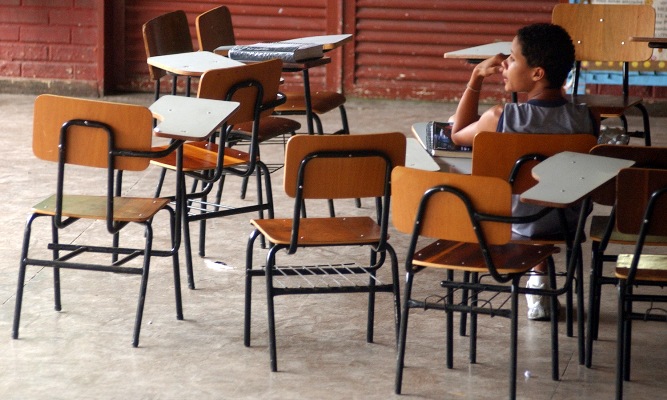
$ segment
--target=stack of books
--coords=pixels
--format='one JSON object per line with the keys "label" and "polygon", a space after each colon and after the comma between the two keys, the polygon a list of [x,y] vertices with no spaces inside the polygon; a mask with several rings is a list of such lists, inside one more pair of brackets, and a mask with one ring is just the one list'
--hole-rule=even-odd
{"label": "stack of books", "polygon": [[426,130],[423,143],[422,144],[427,151],[433,156],[444,157],[457,157],[468,158],[472,157],[472,147],[468,146],[459,146],[453,143],[452,139],[451,139],[452,123],[447,122],[429,121],[426,126]]}
{"label": "stack of books", "polygon": [[298,62],[310,59],[314,59],[323,57],[323,46],[320,44],[273,42],[268,43],[258,43],[250,45],[238,45],[231,48],[228,53],[229,58],[240,61],[263,61],[277,58],[281,59],[285,62]]}

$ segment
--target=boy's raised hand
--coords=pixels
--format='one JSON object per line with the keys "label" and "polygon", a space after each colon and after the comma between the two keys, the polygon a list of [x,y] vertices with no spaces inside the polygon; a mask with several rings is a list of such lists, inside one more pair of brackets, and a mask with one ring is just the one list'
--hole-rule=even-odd
{"label": "boy's raised hand", "polygon": [[502,63],[508,56],[501,53],[496,55],[481,62],[475,66],[474,70],[479,77],[485,78],[493,75],[502,73]]}

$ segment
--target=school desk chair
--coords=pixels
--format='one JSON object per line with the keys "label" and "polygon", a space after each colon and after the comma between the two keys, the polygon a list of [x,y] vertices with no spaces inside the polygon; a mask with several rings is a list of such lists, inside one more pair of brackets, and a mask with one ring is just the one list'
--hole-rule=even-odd
{"label": "school desk chair", "polygon": [[[643,131],[628,132],[631,136],[643,138],[646,146],[651,146],[649,115],[641,97],[629,95],[629,64],[646,61],[651,57],[653,50],[644,43],[629,41],[632,36],[653,36],[655,27],[655,9],[650,5],[586,4],[557,4],[552,11],[552,22],[564,28],[569,34],[575,46],[575,60],[574,79],[572,91],[572,101],[576,103],[584,103],[599,113],[602,118],[620,118],[627,132],[627,121],[625,115],[628,110],[635,108],[640,111],[643,121]],[[593,63],[600,62],[607,65],[622,65],[622,95],[578,94],[579,77],[583,60]]]}
{"label": "school desk chair", "polygon": [[[519,299],[521,278],[535,266],[546,261],[550,266],[549,271],[553,273],[552,255],[559,250],[553,245],[516,244],[512,242],[511,224],[517,221],[511,215],[511,186],[506,180],[493,177],[425,171],[397,166],[392,174],[392,221],[399,232],[411,235],[406,256],[406,278],[402,305],[395,387],[395,393],[400,394],[402,389],[410,308],[443,310],[446,314],[446,368],[453,369],[453,313],[470,314],[470,363],[476,363],[477,329],[478,314],[510,318],[509,340],[509,344],[495,343],[504,352],[509,346],[509,398],[516,398],[516,384]],[[555,296],[551,296],[552,327],[555,323]],[[422,284],[413,290],[414,282],[419,275]],[[431,289],[424,289],[430,283]]]}
{"label": "school desk chair", "polygon": [[[510,183],[512,187],[512,193],[517,196],[534,186],[537,182],[533,177],[531,173],[533,167],[543,160],[560,152],[567,151],[586,153],[596,145],[596,137],[588,133],[571,134],[537,133],[530,134],[524,133],[512,133],[482,132],[475,137],[473,145],[473,153],[472,174],[477,175],[498,177]],[[550,235],[543,235],[529,238],[515,234],[512,241],[518,243],[562,245],[566,247],[566,260],[568,260],[572,251],[571,247],[573,238],[571,232],[575,227],[567,227],[562,234]],[[577,269],[577,277],[578,331],[580,363],[584,363],[584,342],[583,297],[582,271],[583,265],[579,263]],[[566,295],[566,324],[567,336],[573,336],[573,321],[572,290],[567,290]],[[558,379],[558,353],[554,352],[554,366],[552,373],[553,379]],[[563,212],[559,209],[551,212]]]}
{"label": "school desk chair", "polygon": [[619,231],[626,234],[635,235],[636,240],[632,254],[619,254],[616,264],[615,275],[618,279],[618,312],[617,331],[616,400],[623,399],[623,383],[630,380],[632,332],[633,325],[646,321],[665,321],[665,311],[659,305],[667,303],[667,294],[663,291],[667,281],[667,256],[649,247],[650,236],[667,237],[667,226],[664,222],[667,216],[667,171],[659,169],[629,168],[621,171],[618,175],[616,197],[617,201],[616,224]]}
{"label": "school desk chair", "polygon": [[[193,52],[193,43],[187,19],[185,12],[181,10],[166,13],[150,20],[142,26],[142,32],[145,50],[147,59],[149,57],[182,53]],[[155,82],[155,101],[160,97],[160,82],[163,77],[167,75],[166,71],[148,64],[150,78]],[[172,83],[171,94],[176,94],[178,82],[178,75],[170,73]],[[187,97],[190,95],[190,91],[191,77],[187,75],[185,88]]]}
{"label": "school desk chair", "polygon": [[[181,299],[178,255],[175,249],[175,212],[169,207],[169,199],[124,196],[115,179],[116,171],[144,171],[149,165],[151,153],[153,116],[148,107],[49,95],[42,95],[37,98],[34,109],[33,152],[40,159],[57,163],[57,177],[55,183],[55,193],[33,207],[25,228],[20,264],[12,336],[18,338],[24,291],[31,288],[25,285],[26,268],[30,266],[51,267],[54,273],[55,310],[61,311],[60,270],[75,269],[141,275],[132,344],[138,346],[151,261],[153,257],[171,257],[173,270],[177,319],[183,319]],[[163,209],[169,217],[169,250],[158,250],[153,248],[154,217]],[[48,220],[52,238],[44,248],[46,255],[33,248],[44,241],[31,239],[35,221]],[[135,235],[127,235],[126,246],[107,245],[103,242],[138,225],[139,229]],[[89,226],[76,241],[66,240],[68,233],[85,224],[90,225],[94,221],[106,225],[103,230]],[[80,166],[85,168],[86,180],[82,179]],[[100,240],[100,232],[110,234]],[[91,303],[87,307],[97,307]]]}
{"label": "school desk chair", "polygon": [[[586,350],[585,365],[590,368],[592,364],[594,341],[598,339],[598,332],[603,285],[618,285],[618,278],[610,271],[605,272],[605,265],[613,265],[617,260],[617,253],[612,252],[610,246],[614,246],[618,252],[619,246],[633,246],[636,242],[637,236],[620,232],[616,225],[617,205],[617,183],[614,179],[594,192],[592,199],[595,206],[606,212],[592,216],[589,233],[591,244],[591,264],[589,282],[589,302],[586,327]],[[667,148],[651,146],[600,145],[593,148],[590,153],[596,155],[636,161],[633,167],[642,168],[667,169]],[[667,246],[667,237],[651,235],[645,239],[645,246]]]}
{"label": "school desk chair", "polygon": [[[266,284],[270,362],[271,370],[277,371],[276,329],[274,301],[287,295],[368,293],[367,342],[373,342],[375,298],[377,292],[388,292],[393,294],[396,334],[400,312],[399,301],[398,262],[393,248],[388,241],[388,232],[391,192],[390,179],[392,168],[405,164],[406,137],[400,132],[378,134],[350,135],[296,135],[288,141],[285,158],[284,177],[284,189],[286,194],[294,199],[293,212],[289,218],[257,219],[250,221],[254,228],[248,240],[246,262],[245,323],[244,344],[250,346],[252,279],[264,277]],[[332,217],[302,217],[302,207],[305,199],[350,199],[367,197],[375,199],[375,206],[368,210],[353,209],[354,213]],[[264,263],[256,263],[254,247],[256,238],[262,234],[270,244]],[[304,312],[318,313],[317,308],[304,308]],[[381,267],[388,262],[389,270]]]}

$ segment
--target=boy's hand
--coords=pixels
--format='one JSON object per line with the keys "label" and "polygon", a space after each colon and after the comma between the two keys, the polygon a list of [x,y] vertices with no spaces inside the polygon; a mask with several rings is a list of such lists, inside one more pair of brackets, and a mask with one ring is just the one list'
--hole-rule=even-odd
{"label": "boy's hand", "polygon": [[485,78],[493,75],[502,73],[502,62],[509,56],[502,54],[498,54],[494,56],[483,61],[475,66],[474,72],[478,77]]}

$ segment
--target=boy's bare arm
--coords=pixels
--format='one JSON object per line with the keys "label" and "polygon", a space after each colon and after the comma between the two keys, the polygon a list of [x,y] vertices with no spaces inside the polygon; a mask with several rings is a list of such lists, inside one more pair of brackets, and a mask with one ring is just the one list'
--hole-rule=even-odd
{"label": "boy's bare arm", "polygon": [[471,146],[475,134],[483,130],[495,130],[500,114],[495,107],[481,115],[478,114],[479,98],[483,82],[486,77],[502,73],[502,62],[507,56],[499,54],[476,65],[472,72],[470,79],[457,108],[455,115],[451,119],[453,123],[452,135],[452,139],[457,145]]}

